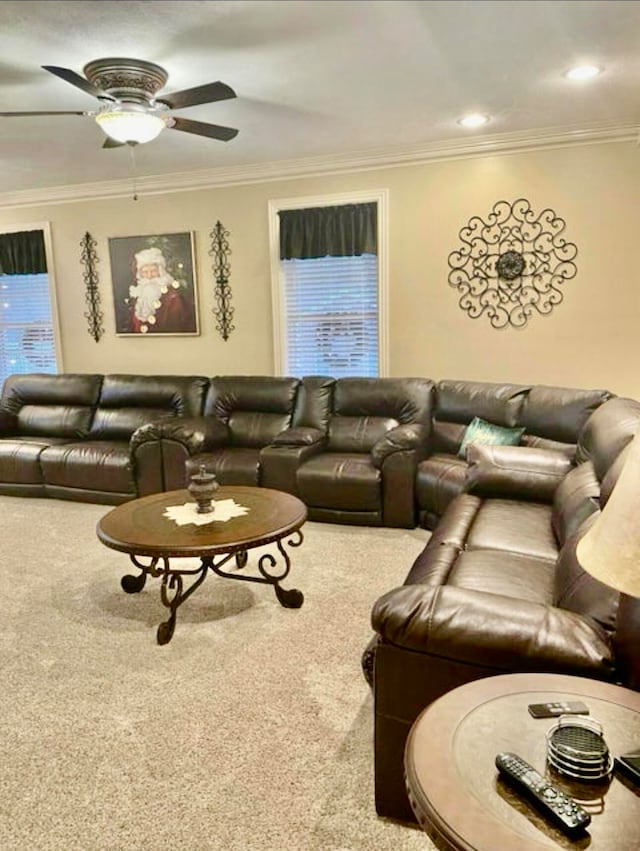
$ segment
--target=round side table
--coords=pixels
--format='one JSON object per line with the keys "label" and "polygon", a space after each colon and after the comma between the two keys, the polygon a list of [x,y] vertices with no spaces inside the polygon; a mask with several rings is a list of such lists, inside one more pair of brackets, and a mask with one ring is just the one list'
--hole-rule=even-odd
{"label": "round side table", "polygon": [[[591,717],[600,722],[611,754],[615,756],[640,747],[640,693],[595,680],[554,674],[510,674],[473,681],[449,692],[425,709],[413,726],[406,744],[405,765],[408,795],[419,823],[440,849],[459,851],[543,851],[547,849],[587,849],[591,851],[635,851],[640,848],[640,789],[614,774],[610,782],[584,783],[567,780],[546,765],[546,731],[555,723],[555,719],[534,719],[528,714],[527,704],[561,700],[582,700],[589,708]],[[566,837],[499,776],[493,760],[500,751],[515,752],[581,804],[593,818],[586,833],[576,839]]]}

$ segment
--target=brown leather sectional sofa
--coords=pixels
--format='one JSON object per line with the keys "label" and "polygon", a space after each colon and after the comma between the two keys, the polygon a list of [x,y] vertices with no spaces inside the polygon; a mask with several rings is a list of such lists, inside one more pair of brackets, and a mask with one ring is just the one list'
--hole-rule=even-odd
{"label": "brown leather sectional sofa", "polygon": [[190,472],[205,463],[223,484],[267,485],[297,494],[307,503],[311,519],[374,525],[415,527],[414,483],[416,463],[426,455],[434,384],[430,379],[286,378],[263,376],[168,376],[60,374],[15,375],[6,380],[0,402],[0,493],[54,497],[114,504],[150,493],[184,487]]}
{"label": "brown leather sectional sofa", "polygon": [[[419,522],[434,532],[401,587],[388,590],[373,606],[372,623],[375,633],[363,656],[364,671],[375,693],[375,768],[376,806],[381,815],[413,821],[403,786],[403,751],[408,730],[422,708],[445,692],[475,678],[516,671],[562,672],[631,684],[625,660],[637,658],[637,633],[621,627],[618,594],[585,575],[575,559],[576,542],[607,501],[622,466],[627,445],[640,424],[640,403],[604,391],[414,378],[392,379],[244,376],[32,375],[9,377],[0,400],[0,493],[56,497],[114,504],[149,493],[183,487],[190,471],[204,464],[224,483],[264,485],[294,493],[306,502],[312,520],[412,528]],[[518,446],[472,446],[460,454],[463,433],[475,416],[506,428],[525,429]],[[624,645],[630,633],[635,646]]]}

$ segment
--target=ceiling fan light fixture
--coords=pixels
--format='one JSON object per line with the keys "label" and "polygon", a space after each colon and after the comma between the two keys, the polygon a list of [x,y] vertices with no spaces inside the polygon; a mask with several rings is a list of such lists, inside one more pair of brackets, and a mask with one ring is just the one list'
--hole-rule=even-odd
{"label": "ceiling fan light fixture", "polygon": [[151,111],[145,107],[127,103],[105,105],[95,116],[95,120],[104,132],[114,141],[125,144],[141,144],[151,141],[157,137],[167,125],[166,118],[157,110]]}

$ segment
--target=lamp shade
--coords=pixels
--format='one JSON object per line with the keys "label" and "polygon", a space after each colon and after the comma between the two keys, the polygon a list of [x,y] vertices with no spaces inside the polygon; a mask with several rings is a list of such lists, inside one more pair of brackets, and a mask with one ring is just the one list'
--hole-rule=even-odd
{"label": "lamp shade", "polygon": [[640,597],[640,431],[638,431],[631,442],[625,462],[616,484],[602,512],[577,545],[576,553],[579,564],[596,579],[630,596]]}
{"label": "lamp shade", "polygon": [[121,143],[132,143],[141,144],[155,139],[166,126],[166,122],[160,114],[138,107],[134,104],[115,104],[104,107],[95,117],[96,122],[107,135],[114,140]]}

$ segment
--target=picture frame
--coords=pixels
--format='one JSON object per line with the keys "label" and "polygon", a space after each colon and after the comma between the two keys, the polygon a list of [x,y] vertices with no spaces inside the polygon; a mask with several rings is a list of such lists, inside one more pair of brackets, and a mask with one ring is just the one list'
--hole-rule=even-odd
{"label": "picture frame", "polygon": [[116,332],[116,336],[199,336],[199,323],[195,255],[195,234],[191,232],[171,233],[108,238]]}

